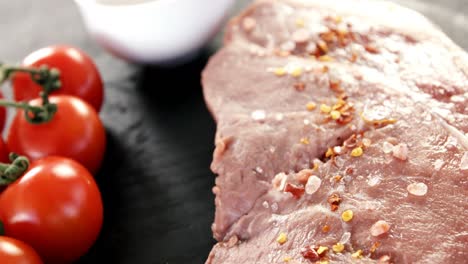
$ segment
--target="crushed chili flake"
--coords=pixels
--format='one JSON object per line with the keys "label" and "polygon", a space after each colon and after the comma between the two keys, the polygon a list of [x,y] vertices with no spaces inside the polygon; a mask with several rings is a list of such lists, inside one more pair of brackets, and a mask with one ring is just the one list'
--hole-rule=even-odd
{"label": "crushed chili flake", "polygon": [[357,250],[356,252],[352,254],[352,257],[358,259],[362,258],[362,255],[363,251],[361,250]]}
{"label": "crushed chili flake", "polygon": [[316,251],[313,246],[307,246],[301,249],[301,254],[304,258],[309,260],[312,261],[316,261],[320,259],[320,257],[318,253]]}
{"label": "crushed chili flake", "polygon": [[354,170],[352,167],[348,167],[345,172],[347,175],[353,174]]}
{"label": "crushed chili flake", "polygon": [[330,80],[329,82],[329,86],[331,90],[337,93],[341,93],[344,92],[344,91],[341,86],[341,81],[339,80]]}
{"label": "crushed chili flake", "polygon": [[309,111],[313,111],[316,107],[316,103],[312,102],[310,102],[306,104],[306,109]]}
{"label": "crushed chili flake", "polygon": [[366,44],[368,45],[364,45],[366,46],[364,47],[366,51],[373,54],[377,54],[379,52],[376,46],[372,44]]}
{"label": "crushed chili flake", "polygon": [[332,178],[336,181],[334,182],[338,182],[337,183],[341,181],[343,177],[340,175],[336,175]]}
{"label": "crushed chili flake", "polygon": [[319,246],[317,250],[316,250],[319,255],[321,255],[325,253],[327,250],[328,252],[328,247],[324,246]]}
{"label": "crushed chili flake", "polygon": [[369,253],[374,253],[378,248],[381,244],[379,241],[375,241],[377,242],[374,242],[369,251],[371,252]]}
{"label": "crushed chili flake", "polygon": [[318,57],[319,61],[326,62],[330,62],[334,60],[331,56],[327,55],[323,55]]}
{"label": "crushed chili flake", "polygon": [[340,252],[344,251],[345,246],[341,243],[337,242],[339,243],[336,243],[336,244],[332,246],[332,250],[336,253],[342,253]]}
{"label": "crushed chili flake", "polygon": [[292,194],[295,199],[300,199],[302,195],[303,195],[305,191],[304,187],[293,185],[295,184],[287,183],[284,189],[284,192],[288,192]]}
{"label": "crushed chili flake", "polygon": [[348,222],[352,220],[353,218],[353,211],[348,209],[349,210],[346,210],[342,212],[341,217],[343,221]]}
{"label": "crushed chili flake", "polygon": [[355,62],[356,62],[358,58],[358,54],[355,52],[354,51],[351,55],[350,60],[349,58],[350,62],[354,63]]}
{"label": "crushed chili flake", "polygon": [[305,26],[305,22],[304,19],[300,18],[297,18],[295,22],[296,26],[299,27],[303,27]]}
{"label": "crushed chili flake", "polygon": [[322,232],[326,233],[330,231],[330,226],[328,225],[324,225],[322,228]]}
{"label": "crushed chili flake", "polygon": [[329,105],[323,104],[321,104],[320,109],[321,112],[326,113],[330,113],[332,109]]}
{"label": "crushed chili flake", "polygon": [[308,138],[301,138],[300,141],[300,143],[306,145],[310,144],[310,142]]}
{"label": "crushed chili flake", "polygon": [[335,154],[332,148],[328,148],[325,154],[325,157],[328,158],[334,156]]}
{"label": "crushed chili flake", "polygon": [[327,260],[321,260],[317,262],[315,263],[317,264],[329,264],[329,261]]}
{"label": "crushed chili flake", "polygon": [[322,72],[325,73],[329,72],[329,67],[325,65],[322,67]]}
{"label": "crushed chili flake", "polygon": [[297,67],[293,69],[290,74],[292,75],[290,76],[296,77],[296,78],[301,76],[302,74],[302,70],[303,72],[302,68],[298,67]]}
{"label": "crushed chili flake", "polygon": [[279,234],[276,240],[280,245],[282,245],[287,242],[288,238],[287,239],[287,234],[282,232],[282,233]]}
{"label": "crushed chili flake", "polygon": [[331,209],[331,211],[336,211],[338,209],[339,205],[340,204],[342,200],[340,196],[339,195],[335,193],[335,194],[330,195],[327,200],[330,205]]}
{"label": "crushed chili flake", "polygon": [[350,155],[353,157],[358,157],[362,156],[363,152],[363,151],[362,147],[357,147],[352,150]]}
{"label": "crushed chili flake", "polygon": [[281,68],[275,68],[273,71],[275,75],[280,76],[284,76],[286,74],[286,70],[284,68],[280,67]]}
{"label": "crushed chili flake", "polygon": [[283,261],[287,263],[291,261],[293,259],[291,258],[293,257],[287,256],[283,258]]}
{"label": "crushed chili flake", "polygon": [[340,23],[343,21],[342,17],[337,15],[337,16],[334,17],[334,19],[335,23],[339,24]]}
{"label": "crushed chili flake", "polygon": [[297,82],[299,83],[295,83],[293,86],[297,91],[301,92],[305,90],[305,83],[301,82]]}
{"label": "crushed chili flake", "polygon": [[372,236],[379,236],[388,232],[390,228],[390,226],[387,222],[383,220],[379,220],[371,226],[370,231]]}
{"label": "crushed chili flake", "polygon": [[341,113],[339,111],[335,110],[334,110],[330,112],[330,117],[334,120],[336,120],[340,118],[341,117]]}

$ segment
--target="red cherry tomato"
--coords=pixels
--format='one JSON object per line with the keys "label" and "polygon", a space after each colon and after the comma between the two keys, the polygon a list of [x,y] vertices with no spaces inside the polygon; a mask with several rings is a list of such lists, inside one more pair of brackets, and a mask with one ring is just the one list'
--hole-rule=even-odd
{"label": "red cherry tomato", "polygon": [[0,263],[7,264],[41,264],[43,263],[40,258],[33,248],[21,241],[11,238],[3,236],[0,236]]}
{"label": "red cherry tomato", "polygon": [[45,263],[71,263],[87,252],[96,239],[101,229],[103,217],[103,207],[99,190],[91,174],[80,164],[72,160],[60,157],[49,157],[32,162],[28,172],[8,187],[0,196],[0,220],[4,223],[5,234],[25,242],[32,246],[42,257]]}
{"label": "red cherry tomato", "polygon": [[[0,134],[3,130],[5,125],[6,119],[6,113],[7,115],[6,108],[4,107],[0,107]],[[4,99],[4,97],[2,93],[0,91],[0,99]]]}
{"label": "red cherry tomato", "polygon": [[[18,154],[25,155],[33,161],[48,156],[54,155],[61,156],[73,159],[79,162],[94,174],[99,168],[102,161],[105,150],[106,139],[105,130],[96,112],[91,106],[80,99],[72,96],[59,95],[49,97],[50,102],[57,104],[58,109],[51,121],[38,125],[29,123],[24,116],[24,111],[18,111],[10,127],[7,139],[7,145],[9,150]],[[29,102],[33,105],[41,105],[42,99],[36,99]]]}
{"label": "red cherry tomato", "polygon": [[[59,90],[54,93],[61,94],[72,95],[80,98],[92,105],[97,112],[99,112],[103,101],[103,84],[99,73],[91,58],[82,51],[76,48],[68,46],[52,46],[46,48],[40,49],[32,53],[24,59],[23,64],[25,66],[40,67],[38,66],[45,65],[59,69],[62,86]],[[42,90],[41,87],[31,80],[29,74],[21,73],[16,73],[13,78],[13,82],[14,96],[16,101],[24,101],[33,99],[39,96],[39,92]]]}
{"label": "red cherry tomato", "polygon": [[6,144],[5,145],[4,141],[0,136],[0,162],[7,163],[9,162],[9,156],[8,158],[9,153]]}

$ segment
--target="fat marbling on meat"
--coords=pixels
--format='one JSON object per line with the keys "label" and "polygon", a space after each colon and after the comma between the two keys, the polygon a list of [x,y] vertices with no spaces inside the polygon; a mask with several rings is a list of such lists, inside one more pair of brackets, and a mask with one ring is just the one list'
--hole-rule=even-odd
{"label": "fat marbling on meat", "polygon": [[207,263],[358,263],[465,263],[468,257],[465,249],[468,245],[468,138],[468,55],[425,18],[418,13],[385,1],[359,0],[259,0],[228,24],[224,48],[212,57],[203,73],[204,94],[208,106],[217,122],[216,146],[212,169],[217,175],[214,189],[216,212],[212,228],[218,243],[208,257]]}

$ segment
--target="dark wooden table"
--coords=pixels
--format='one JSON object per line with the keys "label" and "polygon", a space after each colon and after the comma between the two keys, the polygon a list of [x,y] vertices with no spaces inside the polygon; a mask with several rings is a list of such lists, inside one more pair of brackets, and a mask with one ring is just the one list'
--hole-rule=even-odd
{"label": "dark wooden table", "polygon": [[[212,189],[214,177],[209,168],[212,155],[215,125],[205,107],[202,97],[199,77],[208,57],[217,47],[219,39],[210,44],[195,61],[187,65],[171,69],[133,65],[112,57],[93,43],[86,33],[73,1],[53,0],[23,0],[7,1],[0,1],[0,30],[2,37],[0,48],[0,59],[7,62],[18,62],[28,53],[38,48],[52,44],[63,43],[75,45],[83,49],[95,59],[105,81],[106,89],[105,104],[101,115],[107,129],[108,143],[106,156],[102,170],[96,177],[103,196],[105,211],[104,225],[99,239],[87,255],[82,258],[78,263],[171,263],[203,263],[213,243],[210,228],[214,212]],[[427,15],[464,48],[468,50],[468,15],[468,0],[425,0],[427,1],[399,0],[404,4],[421,11]],[[247,1],[238,1],[236,9],[240,9]]]}

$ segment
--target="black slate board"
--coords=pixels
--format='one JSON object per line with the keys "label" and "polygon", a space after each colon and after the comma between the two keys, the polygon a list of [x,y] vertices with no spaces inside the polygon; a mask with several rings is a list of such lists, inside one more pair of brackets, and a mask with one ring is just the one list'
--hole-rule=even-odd
{"label": "black slate board", "polygon": [[[104,166],[96,178],[102,192],[105,209],[104,227],[98,240],[89,253],[80,260],[80,264],[91,263],[203,263],[213,244],[210,228],[214,213],[212,189],[214,177],[209,168],[212,155],[215,126],[203,102],[200,84],[200,74],[209,55],[213,53],[218,45],[220,37],[208,46],[195,61],[187,65],[171,69],[133,65],[111,57],[101,49],[87,36],[73,1],[53,0],[16,0],[12,1],[0,1],[0,31],[3,37],[0,46],[0,58],[7,62],[18,62],[28,53],[38,48],[52,44],[65,43],[81,47],[95,59],[105,80],[106,90],[105,104],[101,115],[107,129],[108,145]],[[464,0],[446,0],[406,1],[400,0],[403,4],[421,11],[427,15],[456,41],[461,46],[468,50],[468,17],[463,14],[468,12],[468,2]],[[238,1],[235,9],[240,9],[248,0]]]}

